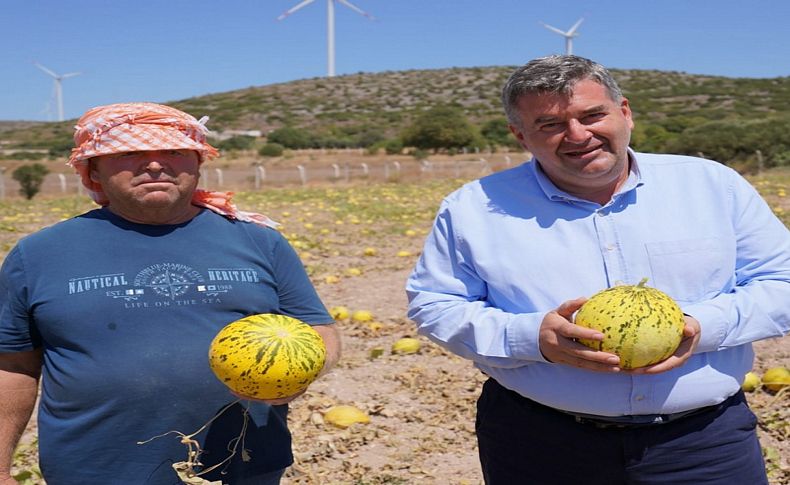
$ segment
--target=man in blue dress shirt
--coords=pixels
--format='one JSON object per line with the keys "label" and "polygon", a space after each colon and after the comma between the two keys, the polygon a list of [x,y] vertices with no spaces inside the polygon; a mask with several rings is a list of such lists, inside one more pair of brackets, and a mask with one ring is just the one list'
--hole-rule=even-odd
{"label": "man in blue dress shirt", "polygon": [[[756,421],[739,388],[753,361],[752,341],[786,335],[790,330],[790,234],[759,195],[738,173],[717,162],[685,156],[636,153],[628,147],[633,124],[631,108],[608,71],[599,64],[577,56],[553,56],[534,60],[512,73],[502,95],[511,131],[533,158],[527,163],[466,184],[443,200],[421,257],[407,283],[409,314],[424,336],[475,363],[488,377],[478,403],[476,428],[483,474],[488,484],[598,484],[665,483],[755,484],[768,483],[755,430]],[[621,370],[617,355],[592,350],[576,342],[579,338],[602,340],[601,333],[574,325],[573,314],[596,291],[619,284],[637,284],[643,277],[676,300],[686,316],[683,342],[674,355],[660,363],[633,371]]]}

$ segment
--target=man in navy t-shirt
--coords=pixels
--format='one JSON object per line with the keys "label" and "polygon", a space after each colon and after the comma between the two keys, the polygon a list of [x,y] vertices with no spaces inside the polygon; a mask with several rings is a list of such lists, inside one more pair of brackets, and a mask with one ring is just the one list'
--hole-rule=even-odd
{"label": "man in navy t-shirt", "polygon": [[[206,143],[204,125],[183,112],[150,102],[97,107],[80,118],[75,136],[76,147],[69,161],[100,208],[26,236],[7,256],[0,272],[0,451],[0,484],[16,483],[10,476],[11,454],[34,408],[40,377],[41,402],[38,414],[40,465],[46,481],[52,484],[181,484],[172,464],[187,459],[187,450],[176,433],[148,440],[173,430],[189,435],[211,420],[209,427],[194,437],[202,450],[200,471],[221,464],[200,478],[231,484],[276,484],[292,460],[286,404],[296,396],[270,401],[239,401],[209,370],[208,349],[213,336],[227,323],[255,313],[287,314],[313,325],[327,344],[326,372],[339,358],[339,337],[332,319],[315,292],[295,252],[264,215],[240,212],[229,200],[229,195],[198,190],[199,165],[218,153]],[[225,463],[232,442],[241,432],[246,413],[249,419],[243,445],[247,453],[237,453]]]}

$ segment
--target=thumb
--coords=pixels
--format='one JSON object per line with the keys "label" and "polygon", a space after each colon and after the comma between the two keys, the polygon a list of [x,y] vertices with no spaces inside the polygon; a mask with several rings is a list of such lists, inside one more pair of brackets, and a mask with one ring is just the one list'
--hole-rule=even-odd
{"label": "thumb", "polygon": [[574,313],[588,300],[584,296],[576,299],[565,301],[557,308],[556,312],[569,321]]}

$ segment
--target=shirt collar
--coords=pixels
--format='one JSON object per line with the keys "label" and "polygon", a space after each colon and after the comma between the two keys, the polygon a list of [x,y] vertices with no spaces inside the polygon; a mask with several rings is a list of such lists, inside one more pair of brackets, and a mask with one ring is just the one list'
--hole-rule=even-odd
{"label": "shirt collar", "polygon": [[[530,161],[529,167],[536,179],[539,186],[547,198],[554,201],[571,201],[589,204],[596,204],[590,201],[576,197],[560,189],[552,182],[541,168],[534,156]],[[628,147],[628,155],[631,162],[628,178],[613,196],[609,204],[623,194],[631,191],[644,184],[641,172],[638,165],[636,153]]]}

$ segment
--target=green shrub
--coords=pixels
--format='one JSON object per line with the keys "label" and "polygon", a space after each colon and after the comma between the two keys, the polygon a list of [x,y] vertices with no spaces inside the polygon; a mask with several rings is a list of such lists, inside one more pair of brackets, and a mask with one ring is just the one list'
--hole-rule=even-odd
{"label": "green shrub", "polygon": [[483,123],[480,130],[482,136],[488,144],[505,147],[521,148],[518,141],[511,133],[506,119],[503,115],[489,120],[488,120]]}
{"label": "green shrub", "polygon": [[707,157],[724,163],[752,161],[756,158],[756,150],[760,150],[764,158],[764,167],[768,168],[786,163],[786,152],[790,151],[790,132],[786,128],[790,122],[790,116],[769,117],[758,120],[729,120],[713,121],[689,128],[668,144],[668,150],[672,152],[695,155],[701,151]]}
{"label": "green shrub", "polygon": [[39,163],[21,166],[15,169],[12,174],[12,178],[20,183],[20,193],[29,200],[33,198],[39,191],[46,175],[49,173],[49,169],[45,166]]}
{"label": "green shrub", "polygon": [[252,136],[242,135],[237,135],[219,142],[214,146],[221,151],[230,151],[249,150],[255,145],[256,138]]}
{"label": "green shrub", "polygon": [[284,149],[283,145],[276,143],[270,142],[264,145],[258,152],[258,154],[264,157],[278,157],[283,155]]}
{"label": "green shrub", "polygon": [[291,126],[286,126],[272,131],[268,134],[267,139],[269,143],[277,143],[287,148],[294,149],[298,149],[313,148],[313,143],[312,136],[305,131]]}
{"label": "green shrub", "polygon": [[421,149],[432,149],[437,150],[441,149],[460,148],[478,145],[480,141],[480,136],[478,130],[467,119],[461,110],[453,106],[441,105],[432,108],[418,115],[413,124],[405,129],[402,138],[405,145],[411,146]]}
{"label": "green shrub", "polygon": [[386,140],[383,146],[387,155],[398,155],[402,153],[404,146],[402,140],[396,138],[394,139]]}

